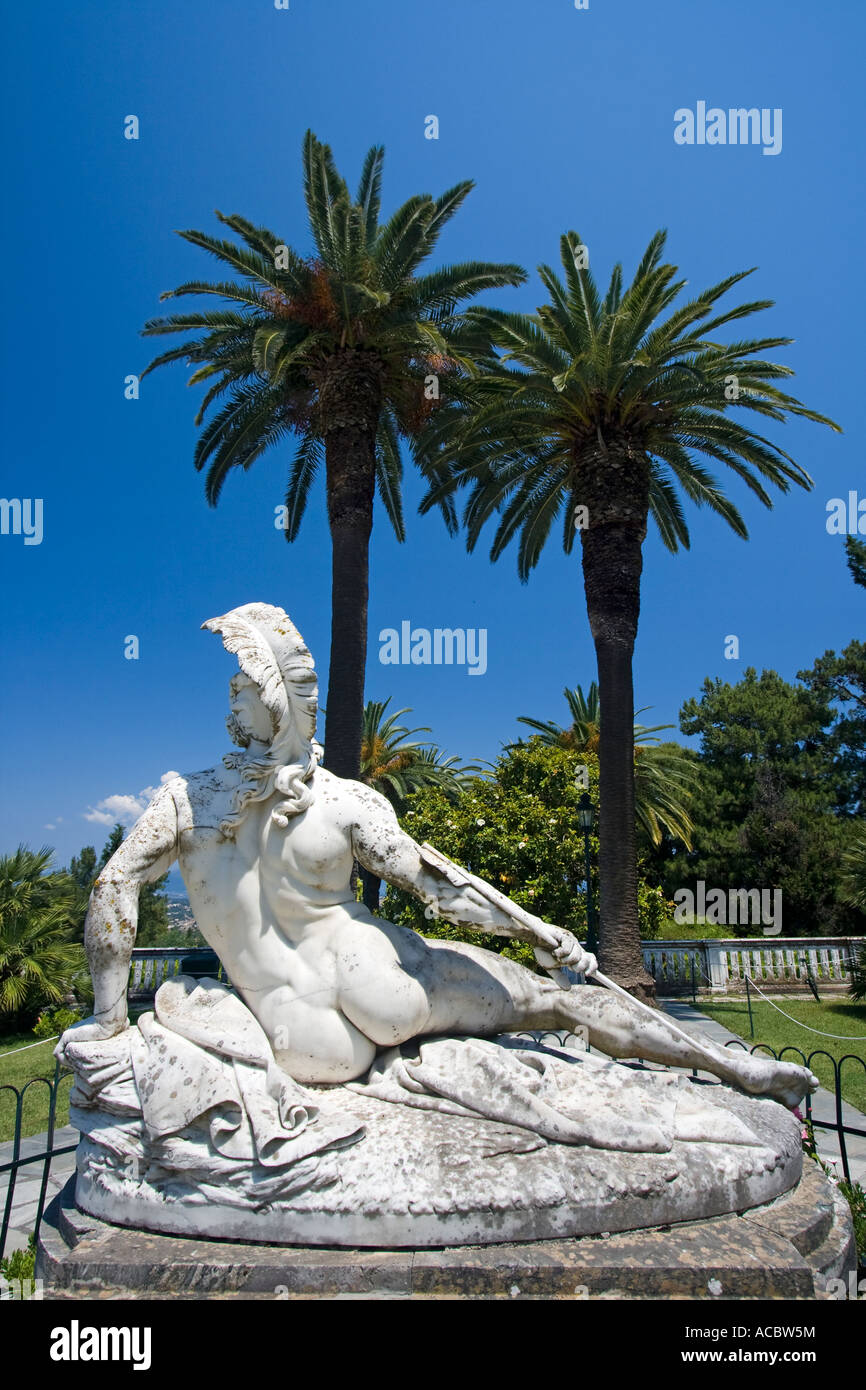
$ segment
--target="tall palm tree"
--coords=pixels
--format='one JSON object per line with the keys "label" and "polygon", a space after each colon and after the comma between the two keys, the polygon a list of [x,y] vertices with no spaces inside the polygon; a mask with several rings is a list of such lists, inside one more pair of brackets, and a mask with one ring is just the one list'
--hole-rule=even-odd
{"label": "tall palm tree", "polygon": [[[424,788],[438,787],[453,801],[461,794],[464,782],[480,770],[475,764],[462,765],[456,757],[447,758],[436,745],[415,740],[412,735],[432,732],[426,725],[411,730],[397,723],[400,717],[412,711],[407,707],[385,717],[390,698],[382,702],[368,702],[364,709],[360,780],[387,798],[399,816],[405,811],[407,798],[413,793]],[[362,867],[363,901],[372,910],[378,910],[381,882],[380,878]]]}
{"label": "tall palm tree", "polygon": [[231,469],[246,468],[290,432],[300,436],[285,495],[287,540],[296,538],[314,478],[323,462],[332,548],[332,625],[325,742],[328,766],[340,776],[358,776],[367,636],[368,552],[376,490],[399,540],[404,540],[399,436],[411,439],[436,406],[439,377],[447,378],[450,397],[459,399],[462,380],[474,371],[479,329],[468,331],[459,305],[482,291],[522,283],[526,274],[519,266],[469,262],[417,273],[474,184],[465,180],[437,198],[424,194],[409,198],[384,224],[379,221],[383,149],[374,146],[366,156],[355,200],[335,167],[331,151],[308,130],[303,143],[304,192],[315,253],[305,259],[273,233],[240,217],[215,214],[243,244],[189,229],[178,234],[213,255],[242,279],[225,282],[189,281],[161,298],[206,294],[228,302],[228,306],[149,320],[143,334],[199,333],[156,359],[143,372],[181,359],[197,366],[189,383],[211,383],[195,421],[200,426],[210,406],[228,394],[199,436],[193,459],[198,470],[207,467],[206,497],[215,506]]}
{"label": "tall palm tree", "polygon": [[75,976],[84,966],[84,949],[72,940],[76,900],[74,885],[68,875],[49,872],[53,855],[50,848],[33,851],[21,845],[14,854],[0,857],[0,1018],[6,1014],[8,1022],[28,1008],[61,1001]]}
{"label": "tall palm tree", "polygon": [[585,246],[574,231],[560,238],[564,283],[548,265],[538,267],[549,301],[530,316],[479,309],[469,312],[504,355],[492,355],[471,400],[451,403],[427,426],[425,448],[430,486],[421,510],[440,502],[463,482],[471,487],[464,515],[471,550],[488,518],[498,518],[490,558],[497,559],[516,535],[520,578],[528,578],[557,518],[567,554],[580,533],[587,612],[597,655],[600,698],[605,714],[600,733],[601,954],[605,970],[634,992],[652,997],[653,985],[643,967],[639,945],[634,801],[632,657],[639,616],[642,549],[650,514],[670,551],[690,543],[679,493],[719,514],[744,539],[746,524],[702,460],[716,460],[741,479],[766,507],[773,505],[767,487],[811,486],[810,476],[793,459],[734,413],[746,412],[780,422],[793,414],[836,427],[774,384],[793,372],[762,354],[791,340],[776,337],[720,344],[717,331],[772,304],[755,300],[715,313],[717,302],[751,271],[734,274],[680,306],[672,308],[685,284],[672,264],[662,263],[665,233],[654,235],[627,289],[618,264],[603,295],[588,266]]}
{"label": "tall palm tree", "polygon": [[[674,744],[661,745],[657,734],[676,726],[668,725],[647,727],[636,723],[634,729],[635,812],[638,824],[652,845],[660,845],[665,831],[691,849],[694,826],[688,811],[688,804],[697,781],[697,770],[687,755]],[[527,716],[518,717],[518,721],[534,729],[542,742],[572,749],[579,752],[598,752],[600,741],[600,702],[597,682],[592,682],[587,696],[579,685],[573,690],[566,688],[564,693],[572,719],[571,725],[564,728],[553,721],[540,721]]]}

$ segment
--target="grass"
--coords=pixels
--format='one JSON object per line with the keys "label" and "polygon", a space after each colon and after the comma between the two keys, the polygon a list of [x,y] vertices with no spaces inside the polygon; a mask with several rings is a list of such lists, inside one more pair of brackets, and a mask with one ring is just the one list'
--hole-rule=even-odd
{"label": "grass", "polygon": [[[8,1035],[0,1039],[0,1142],[13,1140],[16,1109],[16,1098],[13,1092],[1,1088],[12,1085],[21,1091],[26,1083],[37,1078],[53,1079],[55,1070],[54,1042],[47,1042],[15,1055],[9,1054],[36,1041],[31,1033],[16,1036]],[[47,1085],[40,1083],[28,1087],[24,1095],[22,1111],[22,1137],[47,1131],[50,1093]],[[69,1104],[68,1097],[71,1085],[71,1073],[64,1072],[59,1087],[55,1125],[58,1128],[69,1123]]]}
{"label": "grass", "polygon": [[[53,1079],[55,1072],[55,1059],[52,1053],[57,1041],[46,1041],[37,1046],[28,1046],[37,1042],[32,1033],[0,1036],[0,1143],[13,1139],[16,1109],[16,1096],[10,1091],[1,1088],[12,1085],[20,1091],[26,1084],[36,1078]],[[22,1137],[45,1132],[48,1127],[50,1093],[47,1085],[37,1083],[26,1090],[22,1108]],[[69,1093],[72,1083],[72,1071],[63,1070],[58,1092],[55,1128],[69,1124]],[[151,1006],[143,1004],[130,1007],[129,1014],[132,1023]],[[16,1051],[27,1046],[28,1051]]]}
{"label": "grass", "polygon": [[[866,1112],[866,1004],[854,1002],[846,998],[825,998],[820,1004],[812,999],[777,998],[778,1006],[794,1019],[824,1033],[846,1035],[848,1041],[816,1036],[779,1013],[767,1002],[753,997],[754,1039],[750,1036],[748,1007],[744,994],[698,1001],[697,1008],[743,1038],[749,1047],[759,1043],[766,1044],[777,1053],[788,1047],[798,1047],[807,1057],[814,1051],[826,1052],[838,1061],[847,1054],[862,1058],[864,1065],[850,1061],[841,1068],[842,1098],[861,1111]],[[824,1086],[832,1092],[834,1088],[833,1065],[826,1056],[817,1056],[808,1064]],[[786,1060],[799,1061],[793,1053],[786,1053]]]}

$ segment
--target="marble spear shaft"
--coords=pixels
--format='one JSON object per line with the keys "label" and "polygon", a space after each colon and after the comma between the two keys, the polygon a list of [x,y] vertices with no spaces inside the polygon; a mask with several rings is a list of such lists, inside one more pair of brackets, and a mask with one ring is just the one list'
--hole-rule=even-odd
{"label": "marble spear shaft", "polygon": [[[518,923],[528,929],[542,945],[552,948],[559,944],[543,923],[490,885],[450,859],[428,842],[424,842],[420,847],[423,860],[440,871],[455,886],[469,886]],[[647,1014],[658,1022],[659,1012],[636,998],[598,970],[590,978],[628,1000],[630,1004]],[[669,1031],[675,1033],[693,1049],[695,1040],[674,1025],[667,1017],[665,1022]],[[565,971],[549,969],[548,973],[566,988],[570,988],[572,983]]]}

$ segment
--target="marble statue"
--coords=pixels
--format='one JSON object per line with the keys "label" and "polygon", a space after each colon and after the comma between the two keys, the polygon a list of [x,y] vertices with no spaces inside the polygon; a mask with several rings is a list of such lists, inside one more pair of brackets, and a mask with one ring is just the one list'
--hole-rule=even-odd
{"label": "marble statue", "polygon": [[[255,602],[204,623],[236,657],[241,670],[230,680],[229,734],[238,749],[207,770],[164,784],[94,884],[84,937],[95,990],[94,1016],[66,1032],[57,1053],[76,1070],[72,1117],[82,1130],[78,1204],[123,1224],[224,1235],[246,1232],[243,1211],[270,1213],[257,1238],[384,1244],[575,1232],[602,1218],[606,1230],[636,1218],[624,1197],[616,1217],[580,1214],[577,1197],[604,1202],[590,1181],[573,1177],[574,1145],[643,1161],[644,1213],[667,1221],[677,1174],[687,1210],[703,1215],[774,1196],[798,1178],[798,1129],[785,1112],[818,1084],[808,1070],[686,1036],[664,1015],[592,984],[571,983],[573,972],[591,979],[597,964],[569,932],[497,903],[439,867],[400,826],[390,804],[374,790],[325,771],[316,741],[317,685],[311,656],[286,612]],[[161,986],[152,1012],[129,1028],[126,994],[140,888],[178,862],[198,927],[224,965],[231,986],[180,977]],[[474,944],[427,939],[372,914],[351,891],[353,861],[420,899],[437,916],[479,932],[529,940],[551,979]],[[501,1035],[551,1029],[585,1033],[592,1047],[614,1059],[632,1058],[714,1074],[727,1086],[698,1089],[681,1074],[639,1071],[593,1055],[518,1046]],[[516,1222],[499,1219],[525,1180],[491,1162],[525,1163],[542,1148],[546,1159]],[[430,1177],[430,1155],[451,1153],[461,1181]],[[538,1196],[556,1170],[571,1199]],[[683,1146],[704,1156],[672,1163]],[[633,1194],[635,1175],[628,1169],[621,1191]],[[465,1167],[475,1152],[478,1172]]]}

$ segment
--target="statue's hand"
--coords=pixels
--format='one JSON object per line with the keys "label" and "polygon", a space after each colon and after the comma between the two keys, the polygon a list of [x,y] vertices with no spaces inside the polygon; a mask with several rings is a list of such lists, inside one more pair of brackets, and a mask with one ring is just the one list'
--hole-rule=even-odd
{"label": "statue's hand", "polygon": [[66,1030],[60,1038],[55,1053],[60,1054],[68,1044],[104,1040],[115,1036],[129,1028],[129,1020],[125,1014],[121,1017],[114,1019],[99,1018],[92,1016],[76,1023]]}
{"label": "statue's hand", "polygon": [[566,968],[589,976],[595,973],[599,965],[595,956],[587,952],[570,932],[562,928],[549,926],[545,928],[556,937],[558,944],[547,946],[535,946],[534,953],[537,961],[547,970]]}

